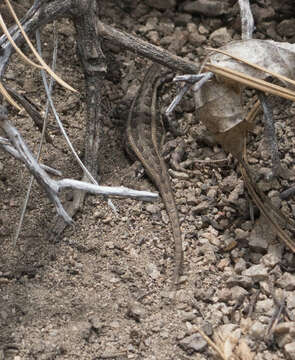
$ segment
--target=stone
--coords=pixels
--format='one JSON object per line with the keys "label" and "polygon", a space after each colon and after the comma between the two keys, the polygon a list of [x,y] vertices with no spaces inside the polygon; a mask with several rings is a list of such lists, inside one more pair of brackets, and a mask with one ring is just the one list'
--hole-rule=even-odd
{"label": "stone", "polygon": [[279,347],[282,348],[287,344],[292,342],[294,341],[295,329],[295,322],[283,322],[283,323],[276,324],[278,325],[274,328],[274,333],[275,339]]}
{"label": "stone", "polygon": [[[284,255],[285,261],[284,265],[287,267],[293,268],[292,267],[294,266],[295,262],[295,254],[290,252],[289,252]],[[295,209],[295,204],[294,207]]]}
{"label": "stone", "polygon": [[207,229],[211,231],[203,232],[203,233],[199,235],[199,240],[204,239],[204,238],[208,240],[209,240],[210,244],[214,246],[219,247],[221,246],[220,240],[216,235],[216,231],[215,231],[212,229],[209,228]]}
{"label": "stone", "polygon": [[293,292],[287,292],[286,298],[287,304],[287,308],[290,309],[294,309],[295,307],[295,293]]}
{"label": "stone", "polygon": [[193,32],[189,33],[188,40],[190,44],[196,47],[200,46],[202,44],[207,40],[206,36],[200,34],[196,31],[197,32]]}
{"label": "stone", "polygon": [[253,228],[250,234],[249,241],[249,246],[256,252],[265,254],[264,253],[267,251],[269,243],[275,240],[276,235],[270,227],[268,223],[265,219],[265,218],[261,216],[255,223]]}
{"label": "stone", "polygon": [[274,332],[276,335],[280,335],[288,333],[292,331],[293,332],[295,332],[295,322],[291,322],[290,321],[286,322],[282,322],[276,325]]}
{"label": "stone", "polygon": [[268,268],[271,269],[280,262],[280,259],[276,255],[267,253],[269,254],[264,255],[261,260],[264,265]]}
{"label": "stone", "polygon": [[237,240],[240,239],[247,239],[249,236],[249,232],[244,230],[240,228],[236,228],[235,231],[236,238]]}
{"label": "stone", "polygon": [[191,311],[192,312],[184,312],[182,316],[182,321],[185,322],[191,322],[196,319],[196,315],[195,312]]}
{"label": "stone", "polygon": [[95,315],[92,315],[89,319],[89,321],[96,333],[100,333],[104,325],[101,321],[99,317],[100,316]]}
{"label": "stone", "polygon": [[213,327],[211,323],[207,321],[203,321],[203,323],[201,327],[201,328],[206,335],[208,336],[212,336],[213,334]]}
{"label": "stone", "polygon": [[226,13],[227,11],[228,5],[226,1],[208,0],[199,0],[195,1],[190,1],[185,3],[182,9],[186,12],[193,14],[198,13],[196,14],[201,14],[207,16],[211,17],[210,16],[214,17],[222,15]]}
{"label": "stone", "polygon": [[199,33],[202,35],[207,35],[209,34],[209,30],[202,24],[200,24],[200,26],[198,28]]}
{"label": "stone", "polygon": [[[78,321],[72,323],[69,329],[69,331],[72,335],[73,336],[77,336],[77,335],[81,338],[85,340],[88,340],[91,335],[91,329],[92,327],[89,321]],[[50,334],[55,338],[60,340],[59,337],[59,332],[56,333],[56,334],[53,332]]]}
{"label": "stone", "polygon": [[[251,232],[250,234],[249,241],[249,246],[257,255],[263,254],[267,251],[268,247],[268,242],[266,238],[266,237],[260,235],[256,230],[257,230],[257,226],[255,224],[254,227]],[[256,261],[258,260],[254,261],[252,262],[258,262]]]}
{"label": "stone", "polygon": [[294,15],[294,1],[292,0],[284,0],[283,2],[280,0],[272,0],[271,3],[271,4],[275,11],[286,16],[286,17],[290,17]]}
{"label": "stone", "polygon": [[287,272],[285,272],[276,282],[276,283],[279,287],[284,289],[288,291],[291,291],[295,289],[295,275],[293,275]]}
{"label": "stone", "polygon": [[173,14],[176,16],[173,18],[175,25],[176,26],[185,26],[190,22],[192,21],[192,16],[191,14],[181,13],[177,12],[179,13]]}
{"label": "stone", "polygon": [[244,182],[241,180],[239,180],[236,185],[234,189],[231,192],[228,197],[228,201],[231,203],[235,204],[240,196],[241,195],[244,193]]}
{"label": "stone", "polygon": [[187,196],[187,200],[186,201],[189,206],[193,206],[197,204],[198,202],[198,201],[195,195],[194,194],[190,192]]}
{"label": "stone", "polygon": [[253,4],[251,7],[255,23],[258,28],[260,24],[265,21],[273,19],[275,15],[275,11],[274,10],[271,6],[261,7],[256,4]]}
{"label": "stone", "polygon": [[[217,267],[219,270],[223,270],[227,267],[230,266],[230,259],[226,258],[222,258],[224,259],[221,259],[217,265]],[[216,245],[217,247],[217,244],[213,244]]]}
{"label": "stone", "polygon": [[[220,184],[221,189],[224,191],[228,193],[234,190],[237,185],[238,180],[237,175],[236,173],[232,173],[232,174],[224,178]],[[219,28],[218,30],[220,30]]]}
{"label": "stone", "polygon": [[202,289],[198,289],[194,292],[194,296],[196,300],[200,300],[206,303],[211,303],[213,301],[214,289],[211,288],[206,290]]}
{"label": "stone", "polygon": [[270,244],[268,248],[268,254],[272,254],[273,255],[279,259],[279,261],[281,261],[283,252],[283,245],[281,243],[278,243],[274,244]]}
{"label": "stone", "polygon": [[131,318],[138,322],[140,322],[143,318],[145,314],[145,310],[143,306],[139,303],[134,301],[135,302],[131,302],[128,304],[127,317]]}
{"label": "stone", "polygon": [[261,340],[264,338],[266,327],[267,326],[263,324],[258,321],[254,321],[254,322],[251,327],[249,331],[250,336],[251,336],[256,339]]}
{"label": "stone", "polygon": [[245,269],[246,271],[246,262],[243,258],[239,258],[236,263],[234,269],[237,274],[241,274]]}
{"label": "stone", "polygon": [[150,277],[154,280],[158,279],[160,275],[160,273],[157,267],[154,263],[149,263],[146,268],[146,271]]}
{"label": "stone", "polygon": [[279,196],[273,196],[271,197],[270,198],[271,202],[274,207],[278,209],[280,209],[282,205],[282,201]]}
{"label": "stone", "polygon": [[193,335],[186,337],[179,342],[179,346],[185,351],[189,354],[191,354],[194,352],[200,352],[204,351],[207,346],[207,342],[198,334],[193,334]]}
{"label": "stone", "polygon": [[166,21],[164,22],[160,22],[157,27],[157,30],[162,34],[165,36],[172,35],[175,29],[175,24],[171,21]]}
{"label": "stone", "polygon": [[294,360],[295,360],[295,342],[291,342],[291,343],[285,345],[284,348],[284,352],[287,358],[287,359]]}
{"label": "stone", "polygon": [[259,284],[260,288],[263,293],[264,294],[268,296],[272,295],[271,294],[270,288],[269,286],[269,282],[267,281],[260,281]]}
{"label": "stone", "polygon": [[152,31],[148,32],[146,36],[149,41],[150,39],[150,42],[156,45],[159,45],[160,37],[159,38],[159,33],[156,31]]}
{"label": "stone", "polygon": [[146,211],[149,212],[149,213],[154,215],[159,213],[160,211],[160,207],[158,205],[154,204],[147,204],[146,207]]}
{"label": "stone", "polygon": [[260,313],[266,315],[269,311],[272,315],[272,313],[274,309],[274,304],[272,299],[267,299],[263,300],[257,301],[255,308],[257,313]]}
{"label": "stone", "polygon": [[164,10],[174,8],[176,4],[176,0],[146,0],[146,5],[147,5],[153,8],[160,10]]}
{"label": "stone", "polygon": [[251,277],[240,275],[233,275],[235,276],[231,276],[226,282],[227,286],[231,288],[231,287],[236,286],[240,286],[246,289],[248,289],[252,288],[253,284],[254,284],[252,279],[251,278]]}
{"label": "stone", "polygon": [[[188,40],[188,31],[183,30],[180,28],[176,28],[174,33],[171,37],[171,43],[169,47],[168,46],[168,50],[176,53],[176,54],[180,52]],[[181,173],[181,179],[184,178],[185,180],[188,179],[188,174],[184,173]],[[169,171],[169,173],[172,176],[172,172],[175,175],[177,175],[177,171]],[[175,176],[173,176],[173,177],[177,177]]]}
{"label": "stone", "polygon": [[232,300],[234,300],[239,303],[241,303],[248,293],[245,289],[239,286],[235,286],[231,288],[231,296]]}
{"label": "stone", "polygon": [[192,208],[192,212],[193,216],[199,215],[200,214],[206,210],[210,209],[209,208],[209,202],[207,201],[201,201],[198,205]]}
{"label": "stone", "polygon": [[247,276],[253,279],[254,282],[257,282],[265,280],[268,278],[268,273],[266,268],[264,264],[257,264],[259,265],[254,265],[247,269],[242,272],[242,275]]}
{"label": "stone", "polygon": [[291,37],[295,35],[295,20],[293,17],[292,19],[288,19],[284,20],[278,24],[277,28],[277,32],[283,37]]}
{"label": "stone", "polygon": [[198,30],[197,25],[193,22],[189,22],[191,23],[188,23],[186,27],[187,27],[188,32],[191,33],[198,32]]}
{"label": "stone", "polygon": [[209,40],[213,42],[215,46],[216,46],[220,47],[232,41],[232,38],[229,31],[228,31],[226,27],[221,27],[223,28],[220,28],[211,33]]}
{"label": "stone", "polygon": [[227,288],[223,288],[219,290],[217,294],[218,300],[223,302],[227,302],[231,300],[232,298],[232,293],[230,289]]}

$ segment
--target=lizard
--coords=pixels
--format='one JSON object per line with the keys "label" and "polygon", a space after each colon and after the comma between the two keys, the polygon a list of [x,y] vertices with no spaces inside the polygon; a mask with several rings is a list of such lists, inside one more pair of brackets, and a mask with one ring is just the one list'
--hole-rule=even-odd
{"label": "lizard", "polygon": [[132,151],[142,164],[149,178],[155,185],[160,193],[166,209],[169,218],[174,240],[175,254],[175,265],[173,275],[172,289],[176,287],[179,281],[179,277],[182,273],[183,263],[183,258],[182,239],[178,212],[174,196],[166,163],[161,153],[161,147],[163,140],[162,134],[163,128],[162,122],[159,117],[160,115],[157,109],[157,91],[160,85],[163,81],[163,76],[160,76],[159,65],[154,63],[148,70],[136,95],[132,103],[129,113],[127,124],[127,140]]}

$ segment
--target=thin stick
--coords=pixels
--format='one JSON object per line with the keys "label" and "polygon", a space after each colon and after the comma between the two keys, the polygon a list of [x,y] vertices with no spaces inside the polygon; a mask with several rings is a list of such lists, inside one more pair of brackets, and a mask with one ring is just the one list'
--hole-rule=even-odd
{"label": "thin stick", "polygon": [[[19,222],[16,231],[13,242],[13,247],[15,248],[17,240],[18,240],[24,219],[25,214],[31,191],[34,179],[35,178],[31,175],[29,184],[24,201]],[[47,122],[49,111],[49,100],[47,100],[46,109],[44,118],[42,131],[37,157],[37,161],[39,161],[41,154],[43,143],[45,136],[47,126]],[[58,40],[55,23],[54,21],[54,47],[53,54],[52,67],[53,71],[55,70],[57,55]],[[38,31],[37,29],[36,34],[37,46],[41,57],[42,55],[41,49],[40,34],[39,29]],[[54,80],[51,76],[49,87],[49,94],[51,94],[53,86]],[[46,81],[44,69],[42,67],[41,71],[42,79]]]}
{"label": "thin stick", "polygon": [[[50,93],[48,87],[46,79],[42,74],[43,82],[44,86],[47,97],[51,108],[57,123],[59,127],[61,132],[65,139],[74,157],[77,161],[79,165],[90,181],[94,184],[98,185],[98,183],[83,163],[77,153],[69,138],[55,107]],[[110,206],[115,213],[117,213],[117,210],[113,203],[109,198],[107,201],[109,206]]]}
{"label": "thin stick", "polygon": [[217,353],[223,360],[227,360],[227,359],[224,354],[216,344],[201,330],[198,326],[194,325],[193,329],[200,333],[200,334],[203,338]]}
{"label": "thin stick", "polygon": [[43,66],[35,63],[26,56],[16,44],[10,34],[5,23],[1,14],[0,15],[0,25],[3,31],[7,37],[11,44],[19,55],[30,65],[34,67],[41,68],[43,68]]}
{"label": "thin stick", "polygon": [[180,102],[185,94],[189,89],[189,88],[193,86],[193,91],[198,91],[208,80],[212,78],[213,74],[212,72],[208,72],[208,73],[197,74],[177,76],[173,79],[174,82],[183,81],[186,83],[175,97],[171,103],[166,110],[165,114],[168,118],[172,112],[173,112],[175,108]]}
{"label": "thin stick", "polygon": [[58,195],[59,191],[63,188],[70,188],[77,189],[100,195],[125,197],[138,199],[146,201],[151,201],[158,198],[158,194],[145,191],[138,191],[122,187],[114,187],[100,186],[84,182],[71,179],[65,179],[57,181],[51,179],[48,175],[40,166],[27,146],[18,130],[7,120],[7,113],[3,107],[0,108],[0,125],[7,135],[10,140],[21,156],[21,159],[29,170],[34,176],[39,185],[46,191],[48,197],[55,206],[58,214],[69,224],[73,224],[73,220],[67,213],[63,207]]}
{"label": "thin stick", "polygon": [[23,110],[19,106],[13,99],[7,91],[3,85],[1,81],[0,82],[0,91],[6,100],[18,110],[20,111]]}
{"label": "thin stick", "polygon": [[101,22],[98,19],[96,24],[97,30],[97,35],[105,39],[117,44],[122,47],[135,53],[146,58],[163,65],[173,70],[180,71],[184,73],[188,73],[195,74],[199,72],[199,66],[180,57],[173,54],[166,50],[142,40],[137,37],[114,28]]}
{"label": "thin stick", "polygon": [[[8,139],[0,137],[0,147],[5,151],[18,160],[21,160],[22,162],[22,158],[18,151],[12,146],[11,146],[9,141],[8,140]],[[40,167],[46,171],[48,173],[50,173],[56,176],[62,176],[62,172],[61,172],[58,170],[43,164],[40,164]]]}
{"label": "thin stick", "polygon": [[252,39],[252,35],[254,30],[254,21],[252,13],[250,6],[249,0],[239,0],[240,13],[241,19],[242,40],[245,40]]}

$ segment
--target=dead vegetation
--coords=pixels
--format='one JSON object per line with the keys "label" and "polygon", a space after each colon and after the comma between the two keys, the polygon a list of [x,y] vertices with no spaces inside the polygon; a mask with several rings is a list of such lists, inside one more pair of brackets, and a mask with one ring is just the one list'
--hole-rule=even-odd
{"label": "dead vegetation", "polygon": [[[246,86],[258,90],[258,96],[264,112],[264,125],[271,155],[272,177],[293,175],[286,169],[282,169],[278,153],[278,147],[270,107],[264,94],[273,94],[293,101],[295,95],[293,90],[267,82],[270,75],[286,84],[294,85],[293,63],[294,55],[294,46],[290,44],[250,39],[252,35],[251,22],[243,21],[243,40],[234,42],[210,53],[201,69],[191,62],[107,25],[99,20],[97,5],[95,1],[87,2],[87,8],[84,1],[58,1],[45,2],[35,1],[25,16],[19,29],[23,28],[30,36],[41,26],[59,17],[68,17],[73,20],[77,33],[77,47],[85,77],[87,116],[85,136],[84,171],[83,181],[67,180],[52,180],[26,145],[21,135],[8,120],[9,116],[2,104],[1,126],[8,139],[1,138],[0,146],[14,156],[22,160],[55,205],[58,213],[64,219],[59,219],[52,231],[53,237],[61,235],[65,227],[65,221],[71,224],[71,219],[82,205],[85,196],[79,190],[83,187],[83,191],[101,193],[108,196],[112,190],[112,195],[151,199],[155,196],[149,192],[139,192],[113,187],[107,188],[97,186],[98,156],[101,144],[102,128],[101,119],[104,115],[104,106],[102,98],[103,87],[101,87],[106,71],[106,62],[101,46],[101,40],[109,41],[177,71],[202,75],[198,80],[203,78],[202,71],[213,72],[215,76],[198,88],[194,81],[189,85],[195,90],[194,99],[197,114],[226,152],[230,152],[240,163],[243,179],[254,202],[271,224],[281,241],[294,253],[295,247],[292,232],[282,229],[289,224],[294,227],[293,221],[286,218],[281,211],[274,207],[261,191],[253,179],[246,155],[247,133],[255,128],[255,117],[258,113],[259,101],[251,114],[246,114],[241,94]],[[230,334],[216,328],[213,336],[215,344],[205,337],[223,359],[254,359],[254,354],[239,332]],[[4,34],[0,40],[3,50],[1,66],[1,76],[3,77],[13,51],[20,48],[25,43],[21,32],[14,24],[10,30],[14,35],[15,47],[3,25]],[[19,110],[21,105],[32,116],[20,94],[15,95],[3,86],[2,91],[3,97]],[[64,209],[58,195],[59,189],[66,186],[75,188],[74,197],[69,206]],[[37,57],[38,67],[46,71],[69,90],[73,90],[45,64],[41,57]],[[240,5],[249,6],[249,2],[240,0]],[[48,102],[52,102],[50,92],[47,90]],[[110,200],[108,205],[116,212],[115,207]],[[192,333],[199,331],[198,327],[188,330]],[[95,185],[86,184],[90,179]],[[279,53],[279,57],[273,57],[273,53]],[[44,126],[43,135],[47,134]],[[8,20],[4,18],[2,25]],[[91,331],[96,328],[92,324]]]}

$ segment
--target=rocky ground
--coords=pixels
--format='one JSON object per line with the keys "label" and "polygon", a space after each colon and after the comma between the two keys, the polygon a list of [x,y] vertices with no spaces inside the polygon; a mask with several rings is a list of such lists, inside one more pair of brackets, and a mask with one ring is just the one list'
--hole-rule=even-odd
{"label": "rocky ground", "polygon": [[[233,352],[234,359],[257,359],[262,360],[295,359],[295,294],[294,255],[278,242],[270,226],[254,206],[254,224],[250,215],[251,203],[235,161],[221,150],[195,116],[191,94],[188,94],[175,113],[184,134],[175,138],[167,132],[171,152],[166,157],[180,214],[185,258],[184,275],[174,299],[169,291],[174,262],[174,248],[167,215],[161,201],[151,204],[133,200],[114,200],[119,215],[114,214],[103,199],[89,195],[83,208],[75,218],[76,226],[65,231],[61,240],[49,238],[56,211],[35,184],[22,231],[14,250],[12,242],[29,178],[28,172],[5,153],[0,152],[0,359],[24,360],[29,359],[196,359],[201,360],[219,358],[199,333],[199,328],[229,356]],[[200,65],[206,53],[206,46],[219,47],[234,39],[240,39],[240,22],[236,0],[216,1],[212,0],[180,1],[173,0],[119,1],[99,1],[102,21],[140,37]],[[109,54],[110,72],[105,84],[111,110],[104,119],[100,163],[101,185],[123,185],[140,189],[156,190],[145,175],[139,175],[124,152],[124,132],[130,104],[149,62],[110,44],[104,44],[105,53]],[[54,100],[63,122],[76,149],[83,156],[83,135],[85,120],[85,97],[82,72],[75,50],[74,30],[69,20],[58,22],[59,43],[57,72],[80,93],[72,95],[57,85],[54,90]],[[295,199],[281,200],[279,194],[295,183],[295,178],[266,180],[271,166],[260,114],[248,142],[249,162],[261,190],[290,218],[295,218]],[[252,5],[256,25],[255,38],[295,43],[295,21],[292,15],[292,1],[256,0]],[[282,164],[295,174],[294,158],[295,144],[295,106],[290,102],[275,97],[272,101]],[[44,112],[46,99],[40,75],[15,57],[6,73],[6,82],[20,90]],[[82,175],[52,118],[49,129],[55,143],[45,145],[42,161],[62,171],[64,177],[78,178]],[[36,149],[39,132],[27,116],[14,114],[13,120],[32,149]],[[184,163],[191,162],[192,174],[173,170],[173,154],[182,147]],[[44,57],[49,64],[52,48],[52,24],[42,30]],[[63,194],[64,201],[72,200],[71,192]],[[165,104],[172,100],[168,93],[162,97]],[[247,96],[252,96],[252,91],[247,90]]]}

